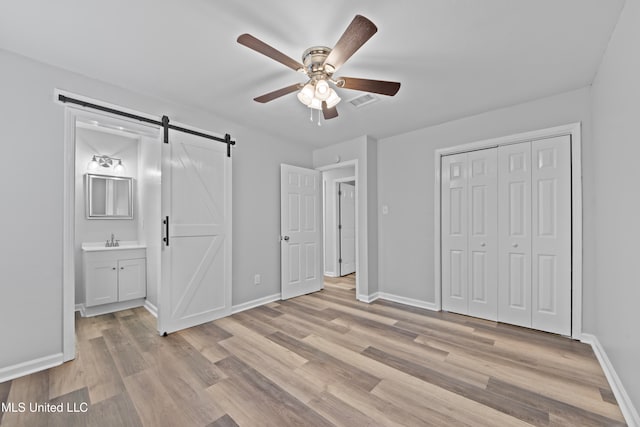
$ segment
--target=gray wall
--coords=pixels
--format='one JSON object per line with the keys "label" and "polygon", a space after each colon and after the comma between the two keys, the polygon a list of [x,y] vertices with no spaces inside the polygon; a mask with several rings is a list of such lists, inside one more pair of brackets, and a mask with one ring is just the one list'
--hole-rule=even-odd
{"label": "gray wall", "polygon": [[637,128],[640,117],[640,56],[637,51],[640,38],[640,1],[628,0],[625,6],[600,67],[592,89],[593,103],[593,143],[589,148],[594,159],[593,166],[594,183],[590,193],[594,219],[593,226],[585,229],[594,244],[595,257],[592,262],[585,264],[585,279],[595,291],[595,323],[591,329],[603,346],[636,409],[640,411],[640,334],[637,329],[640,324],[640,311],[637,306],[640,299],[640,280],[636,266],[640,252],[637,245],[640,240],[640,169],[637,164],[640,157],[640,133]]}
{"label": "gray wall", "polygon": [[[379,280],[381,292],[412,299],[429,304],[435,302],[434,263],[434,153],[435,149],[582,121],[583,143],[588,142],[590,137],[589,89],[585,88],[567,93],[481,114],[404,134],[379,140],[378,166],[379,212],[384,204],[388,207],[388,215],[379,215]],[[594,289],[586,289],[585,300],[594,298]]]}
{"label": "gray wall", "polygon": [[[312,150],[304,143],[292,143],[263,135],[246,127],[200,111],[170,104],[34,61],[0,50],[0,91],[3,97],[0,106],[3,128],[2,143],[7,156],[0,171],[0,194],[3,198],[0,213],[3,243],[0,247],[0,335],[5,343],[0,352],[0,369],[62,352],[62,259],[64,108],[52,102],[54,87],[155,115],[167,114],[172,120],[220,133],[229,132],[238,143],[233,152],[233,305],[280,292],[279,225],[279,164],[286,163],[307,167],[312,167]],[[262,285],[253,285],[254,273],[262,274]]]}

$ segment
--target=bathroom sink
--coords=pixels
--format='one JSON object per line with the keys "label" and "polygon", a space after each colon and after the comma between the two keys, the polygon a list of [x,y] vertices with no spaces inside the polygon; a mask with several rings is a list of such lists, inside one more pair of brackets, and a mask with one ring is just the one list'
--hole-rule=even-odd
{"label": "bathroom sink", "polygon": [[106,240],[105,242],[88,242],[82,243],[82,250],[86,252],[93,251],[112,251],[116,250],[137,249],[146,248],[146,245],[141,243],[137,241],[120,241],[119,246],[115,247],[105,247]]}

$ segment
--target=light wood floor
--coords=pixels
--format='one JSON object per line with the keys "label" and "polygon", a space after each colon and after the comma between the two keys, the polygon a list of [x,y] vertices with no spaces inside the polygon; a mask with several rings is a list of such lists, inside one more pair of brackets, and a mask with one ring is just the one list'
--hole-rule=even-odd
{"label": "light wood floor", "polygon": [[57,414],[8,412],[0,415],[2,426],[350,426],[506,426],[527,425],[558,426],[624,426],[624,420],[591,347],[565,338],[453,314],[426,311],[383,301],[370,304],[355,302],[353,278],[328,280],[324,291],[246,311],[208,324],[163,337],[156,335],[155,319],[142,308],[109,315],[77,319],[78,358],[59,367],[0,384],[0,401],[7,403],[29,402],[80,405],[83,401],[89,404],[87,412]]}

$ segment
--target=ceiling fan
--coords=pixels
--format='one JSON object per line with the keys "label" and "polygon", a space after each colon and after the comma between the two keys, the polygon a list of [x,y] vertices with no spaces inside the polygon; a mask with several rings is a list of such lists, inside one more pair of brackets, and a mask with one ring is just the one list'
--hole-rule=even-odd
{"label": "ceiling fan", "polygon": [[377,32],[377,27],[368,19],[360,15],[356,15],[333,49],[323,46],[315,46],[305,50],[302,56],[302,64],[249,34],[243,34],[238,37],[237,42],[268,57],[273,59],[292,69],[303,73],[309,78],[305,84],[294,84],[254,98],[256,102],[265,103],[298,90],[298,99],[309,108],[322,110],[325,120],[332,119],[338,116],[336,106],[341,100],[329,83],[339,88],[357,90],[390,96],[394,96],[398,91],[401,84],[396,82],[345,77],[333,78],[334,73],[363,45]]}

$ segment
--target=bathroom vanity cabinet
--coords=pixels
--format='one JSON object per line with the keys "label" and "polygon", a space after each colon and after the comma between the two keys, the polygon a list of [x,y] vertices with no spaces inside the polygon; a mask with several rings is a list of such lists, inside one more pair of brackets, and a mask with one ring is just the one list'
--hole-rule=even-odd
{"label": "bathroom vanity cabinet", "polygon": [[[105,248],[105,250],[83,250],[85,297],[85,307],[91,307],[142,299],[146,297],[146,248]],[[120,307],[114,304],[112,311],[117,311]]]}

